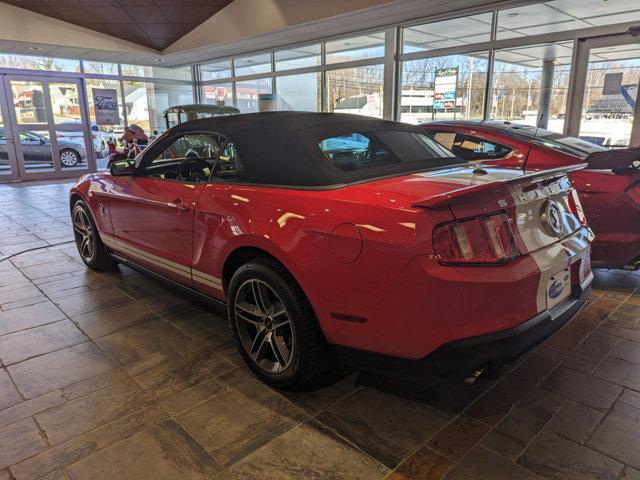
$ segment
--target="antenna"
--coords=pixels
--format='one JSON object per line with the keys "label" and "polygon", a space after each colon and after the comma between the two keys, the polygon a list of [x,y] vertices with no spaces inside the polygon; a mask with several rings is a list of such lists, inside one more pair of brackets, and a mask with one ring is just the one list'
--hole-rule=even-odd
{"label": "antenna", "polygon": [[534,135],[531,141],[526,155],[524,161],[522,165],[522,171],[526,173],[526,166],[528,161],[529,155],[532,149],[533,144],[537,136],[537,135],[545,114],[544,113],[540,115],[540,116],[534,132]]}

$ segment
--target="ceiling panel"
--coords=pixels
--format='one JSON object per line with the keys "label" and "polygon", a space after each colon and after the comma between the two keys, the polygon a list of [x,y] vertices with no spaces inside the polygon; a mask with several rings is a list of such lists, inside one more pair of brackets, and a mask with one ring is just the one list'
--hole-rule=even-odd
{"label": "ceiling panel", "polygon": [[173,0],[2,0],[6,3],[30,10],[54,18],[156,49],[162,50],[189,32],[223,8],[234,0],[189,0],[177,2]]}

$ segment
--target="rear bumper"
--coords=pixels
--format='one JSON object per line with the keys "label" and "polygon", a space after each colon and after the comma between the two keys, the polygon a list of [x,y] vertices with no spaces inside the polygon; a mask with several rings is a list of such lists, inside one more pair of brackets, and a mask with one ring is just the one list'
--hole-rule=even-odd
{"label": "rear bumper", "polygon": [[560,304],[550,310],[545,310],[532,318],[512,328],[450,342],[441,346],[425,357],[417,360],[412,360],[392,357],[335,346],[335,352],[344,362],[362,369],[396,377],[421,376],[428,374],[468,376],[479,367],[487,365],[490,370],[499,370],[501,366],[512,362],[532,349],[566,325],[584,305],[590,292],[594,274],[590,274],[581,284],[573,287],[570,297]]}

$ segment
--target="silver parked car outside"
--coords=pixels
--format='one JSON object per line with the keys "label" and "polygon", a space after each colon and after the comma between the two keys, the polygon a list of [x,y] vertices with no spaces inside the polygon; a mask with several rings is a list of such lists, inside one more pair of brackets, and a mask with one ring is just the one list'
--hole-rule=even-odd
{"label": "silver parked car outside", "polygon": [[[38,133],[31,131],[19,132],[21,146],[25,163],[30,165],[37,164],[50,164],[52,159],[50,139]],[[61,163],[63,168],[77,167],[79,163],[86,162],[87,157],[85,146],[71,141],[61,139],[57,139],[58,146]],[[7,142],[4,128],[0,128],[0,166],[9,164],[7,146]]]}

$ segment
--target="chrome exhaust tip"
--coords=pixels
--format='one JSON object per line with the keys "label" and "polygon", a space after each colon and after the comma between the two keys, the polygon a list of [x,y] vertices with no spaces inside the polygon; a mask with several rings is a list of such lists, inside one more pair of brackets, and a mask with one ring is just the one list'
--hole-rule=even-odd
{"label": "chrome exhaust tip", "polygon": [[464,383],[470,386],[474,385],[480,376],[488,370],[489,366],[490,365],[486,364],[482,366],[477,368],[469,377],[465,378]]}

